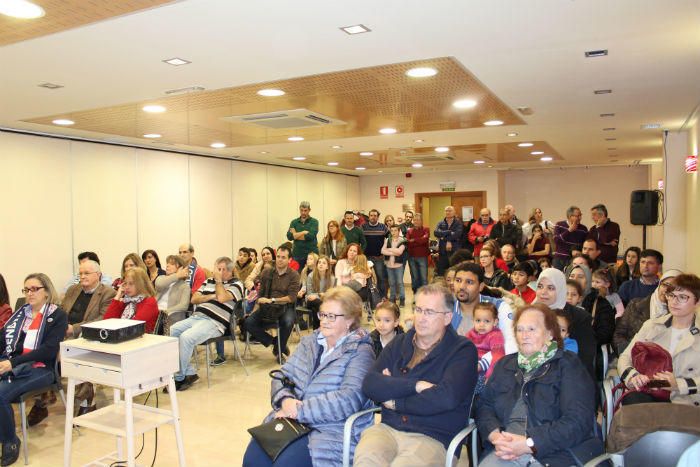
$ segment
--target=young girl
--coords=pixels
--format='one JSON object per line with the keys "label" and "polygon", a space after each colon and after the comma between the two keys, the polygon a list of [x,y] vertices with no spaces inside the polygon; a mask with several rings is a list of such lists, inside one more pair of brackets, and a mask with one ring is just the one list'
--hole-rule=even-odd
{"label": "young girl", "polygon": [[490,287],[499,287],[510,291],[513,287],[508,276],[507,272],[497,267],[495,263],[496,255],[494,250],[487,244],[481,250],[479,258],[479,262],[484,271],[484,283]]}
{"label": "young girl", "polygon": [[312,274],[319,256],[317,253],[312,252],[308,254],[306,264],[300,272],[300,281],[301,287],[297,295],[299,299],[300,298],[304,297],[307,291],[307,280]]}
{"label": "young girl", "polygon": [[454,293],[453,283],[455,276],[456,272],[456,268],[455,267],[451,267],[445,271],[444,281],[447,288],[453,293]]}
{"label": "young girl", "polygon": [[315,267],[311,274],[309,274],[305,282],[306,288],[306,306],[312,310],[311,317],[312,326],[314,330],[320,328],[320,321],[317,315],[320,308],[321,301],[326,290],[333,286],[334,280],[330,266],[330,259],[325,256],[321,256],[315,262]]}
{"label": "young girl", "polygon": [[502,333],[498,326],[498,312],[496,308],[492,303],[486,302],[482,302],[475,305],[473,312],[473,321],[474,327],[467,333],[466,337],[474,343],[477,349],[479,359],[478,364],[479,377],[475,391],[476,394],[480,393],[498,360],[504,356],[504,338]]}
{"label": "young girl", "polygon": [[385,301],[376,307],[374,318],[375,326],[375,330],[370,333],[373,344],[373,348],[377,358],[381,352],[393,339],[397,335],[405,332],[399,323],[400,315],[400,309],[394,302]]}
{"label": "young girl", "polygon": [[552,267],[551,265],[551,261],[549,257],[541,257],[541,258],[537,260],[541,270],[544,270]]}
{"label": "young girl", "polygon": [[566,282],[567,289],[566,298],[567,303],[573,306],[579,306],[582,297],[583,291],[581,285],[576,281],[569,278]]}
{"label": "young girl", "polygon": [[620,296],[614,292],[612,278],[608,269],[600,269],[593,272],[592,277],[592,288],[599,290],[599,295],[606,298],[607,300],[615,310],[615,320],[621,317],[625,309]]}
{"label": "young girl", "polygon": [[532,228],[532,237],[529,242],[527,247],[529,259],[537,260],[544,257],[549,258],[551,246],[549,241],[545,234],[541,225],[535,224]]}
{"label": "young girl", "polygon": [[563,310],[555,310],[560,331],[564,346],[564,350],[567,350],[572,352],[578,354],[578,346],[577,341],[569,337],[569,330],[571,323],[571,318],[567,312]]}
{"label": "young girl", "polygon": [[527,262],[523,262],[514,266],[510,277],[514,287],[511,292],[520,297],[528,304],[532,303],[536,297],[536,293],[529,285],[529,278],[534,275],[534,272],[531,265]]}

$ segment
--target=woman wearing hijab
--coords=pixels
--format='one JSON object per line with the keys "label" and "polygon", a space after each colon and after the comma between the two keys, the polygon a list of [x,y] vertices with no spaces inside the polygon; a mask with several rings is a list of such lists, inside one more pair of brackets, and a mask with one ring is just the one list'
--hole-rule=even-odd
{"label": "woman wearing hijab", "polygon": [[579,349],[578,356],[591,376],[595,379],[594,365],[593,365],[596,353],[596,339],[593,331],[591,315],[582,308],[572,306],[566,303],[566,279],[563,273],[555,268],[549,268],[542,271],[538,279],[536,287],[536,300],[532,303],[542,303],[554,310],[562,310],[569,316],[571,324],[569,328],[570,337],[577,341]]}
{"label": "woman wearing hijab", "polygon": [[599,296],[598,290],[591,287],[592,279],[592,274],[590,269],[585,265],[576,265],[571,270],[568,278],[578,282],[581,286],[583,290],[583,298],[581,305],[591,316],[593,329],[598,346],[612,342],[615,326],[615,311],[605,297]]}

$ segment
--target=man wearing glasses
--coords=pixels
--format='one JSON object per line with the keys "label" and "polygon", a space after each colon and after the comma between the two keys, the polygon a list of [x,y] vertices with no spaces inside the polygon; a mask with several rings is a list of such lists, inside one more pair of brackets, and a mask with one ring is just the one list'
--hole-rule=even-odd
{"label": "man wearing glasses", "polygon": [[667,292],[673,290],[674,284],[674,278],[682,274],[682,271],[672,269],[665,272],[661,279],[657,288],[652,294],[644,298],[635,298],[627,305],[623,314],[617,322],[613,338],[613,343],[620,356],[646,321],[666,315],[668,312],[668,306],[666,296]]}
{"label": "man wearing glasses", "polygon": [[[84,262],[90,260],[95,261],[99,266],[100,262],[98,255],[94,252],[90,251],[86,251],[78,254],[77,258],[79,266]],[[80,278],[79,274],[76,274],[68,281],[63,290],[65,294],[70,287],[80,283]],[[111,287],[113,280],[109,275],[103,273],[99,273],[101,277],[100,282],[106,285]]]}
{"label": "man wearing glasses", "polygon": [[382,405],[382,422],[365,430],[355,451],[354,465],[358,467],[382,465],[444,465],[447,447],[454,435],[467,426],[472,398],[477,379],[477,353],[474,344],[462,336],[458,336],[451,323],[455,299],[448,290],[432,283],[417,290],[414,327],[406,333],[396,336],[382,352],[364,380],[362,390],[369,398]]}

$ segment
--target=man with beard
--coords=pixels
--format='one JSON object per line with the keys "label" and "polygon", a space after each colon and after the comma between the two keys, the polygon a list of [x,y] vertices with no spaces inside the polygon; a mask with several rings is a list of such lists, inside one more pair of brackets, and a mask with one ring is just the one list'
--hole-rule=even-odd
{"label": "man with beard", "polygon": [[509,354],[518,351],[513,330],[513,311],[508,303],[502,299],[479,294],[484,289],[484,270],[476,263],[463,262],[456,267],[455,277],[453,281],[454,291],[456,299],[454,311],[452,315],[452,325],[459,335],[466,335],[469,330],[473,328],[473,310],[478,302],[492,302],[498,311],[498,326],[504,335],[505,345],[505,353]]}

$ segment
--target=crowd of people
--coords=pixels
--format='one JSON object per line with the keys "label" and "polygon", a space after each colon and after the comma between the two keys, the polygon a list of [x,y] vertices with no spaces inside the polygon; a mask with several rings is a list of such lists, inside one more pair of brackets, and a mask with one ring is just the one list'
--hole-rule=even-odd
{"label": "crowd of people", "polygon": [[[600,406],[597,387],[602,378],[599,355],[608,345],[620,376],[631,392],[622,404],[666,402],[699,406],[700,360],[700,277],[674,269],[662,271],[663,255],[655,250],[629,247],[618,260],[620,229],[602,204],[591,207],[591,229],[582,224],[582,211],[574,205],[566,211],[566,219],[553,223],[537,207],[523,223],[509,204],[500,210],[497,223],[485,207],[476,219],[459,219],[452,205],[431,232],[419,213],[404,212],[398,221],[372,208],[367,216],[347,210],[340,221],[328,220],[323,239],[308,202],[302,202],[281,246],[261,248],[241,247],[235,259],[221,255],[208,270],[197,262],[193,245],[185,243],[162,263],[153,249],[125,255],[119,277],[113,280],[103,272],[96,252],[79,253],[77,271],[60,294],[46,274],[29,274],[23,283],[24,302],[13,311],[5,282],[0,274],[0,321],[5,345],[0,361],[0,436],[3,466],[15,462],[20,451],[11,404],[19,394],[52,382],[60,341],[80,337],[82,324],[101,319],[118,318],[144,320],[146,332],[157,332],[179,338],[180,368],[175,376],[176,390],[186,390],[199,379],[191,360],[197,345],[227,333],[233,321],[239,326],[241,336],[271,348],[285,378],[273,381],[272,411],[267,420],[286,417],[313,427],[309,435],[298,438],[272,462],[258,440],[250,440],[243,465],[341,465],[343,424],[354,412],[374,406],[381,408],[382,422],[374,425],[371,413],[359,418],[353,428],[350,447],[355,465],[443,465],[449,441],[474,417],[484,446],[480,465],[579,465],[603,450],[595,429],[596,412]],[[656,343],[672,356],[673,370],[648,374],[635,362],[643,343]],[[298,308],[308,309],[310,330],[292,354],[287,344],[295,323],[303,325]],[[76,389],[80,415],[95,410],[94,386],[85,382]],[[27,418],[30,426],[46,419],[52,394],[38,396]],[[220,342],[213,365],[225,364],[224,345]],[[403,289],[406,264],[410,271],[411,296]],[[374,327],[363,326],[363,311]],[[666,398],[653,391],[663,387]],[[275,326],[277,338],[267,331]],[[431,233],[438,241],[431,248]]]}

